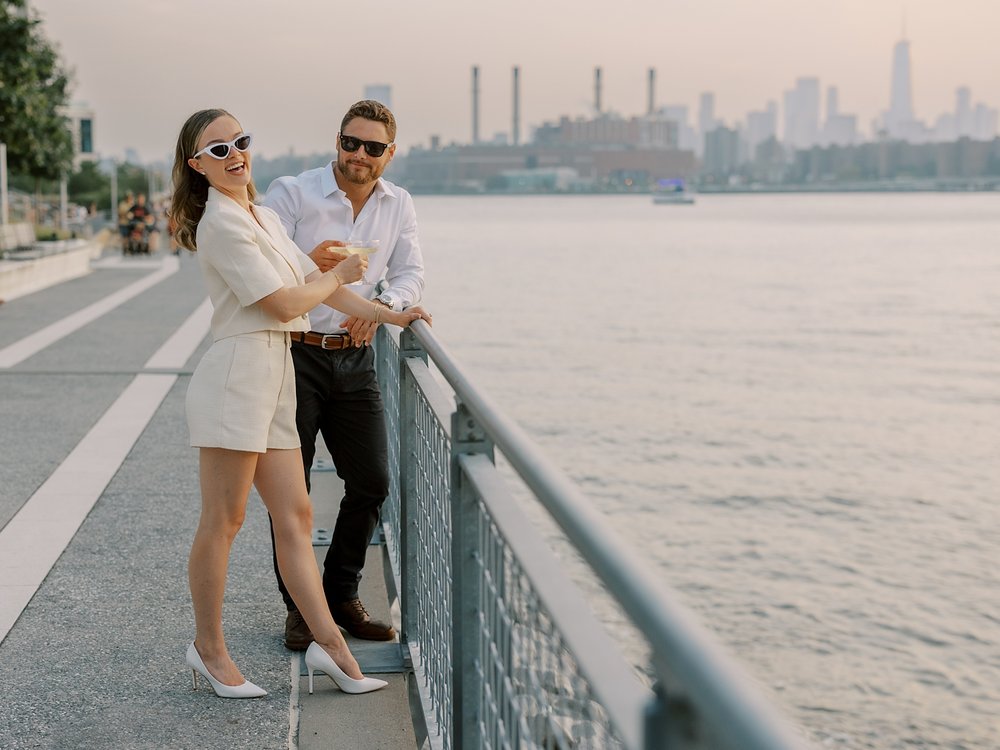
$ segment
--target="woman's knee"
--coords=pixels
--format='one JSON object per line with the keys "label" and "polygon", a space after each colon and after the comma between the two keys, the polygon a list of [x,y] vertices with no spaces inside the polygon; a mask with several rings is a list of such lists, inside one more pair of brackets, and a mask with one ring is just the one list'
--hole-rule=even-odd
{"label": "woman's knee", "polygon": [[245,520],[245,508],[238,509],[215,509],[202,513],[201,525],[214,536],[221,536],[232,541],[241,529]]}
{"label": "woman's knee", "polygon": [[299,535],[304,533],[311,536],[313,524],[313,507],[307,495],[303,495],[301,499],[285,504],[276,512],[272,510],[271,515],[276,534],[286,532]]}

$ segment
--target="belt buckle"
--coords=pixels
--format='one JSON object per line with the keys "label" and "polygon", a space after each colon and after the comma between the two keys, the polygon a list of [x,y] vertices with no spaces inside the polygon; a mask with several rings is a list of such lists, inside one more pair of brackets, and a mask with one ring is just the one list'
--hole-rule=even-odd
{"label": "belt buckle", "polygon": [[335,347],[331,346],[327,347],[327,339],[331,339],[338,342],[342,342],[341,334],[323,334],[320,344],[321,348],[325,350],[329,350],[343,348],[339,346]]}

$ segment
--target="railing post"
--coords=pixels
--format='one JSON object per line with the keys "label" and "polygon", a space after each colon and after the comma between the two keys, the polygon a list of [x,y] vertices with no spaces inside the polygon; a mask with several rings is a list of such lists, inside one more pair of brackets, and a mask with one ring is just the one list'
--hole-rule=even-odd
{"label": "railing post", "polygon": [[482,645],[482,607],[480,566],[484,552],[480,548],[480,517],[477,498],[473,489],[463,475],[458,459],[461,454],[487,454],[493,461],[493,443],[462,402],[456,398],[457,408],[452,418],[451,465],[452,564],[452,676],[453,686],[452,749],[475,750],[482,747],[480,724],[483,688]]}
{"label": "railing post", "polygon": [[400,336],[398,352],[398,409],[399,502],[400,522],[399,528],[401,637],[404,641],[408,640],[415,620],[419,599],[416,573],[422,556],[427,553],[414,542],[411,520],[416,518],[418,500],[416,488],[417,468],[416,454],[417,438],[415,385],[405,363],[408,358],[418,358],[427,363],[427,354],[413,333],[404,329]]}
{"label": "railing post", "polygon": [[5,225],[9,223],[9,206],[8,187],[7,164],[7,148],[5,143],[0,143],[0,224]]}
{"label": "railing post", "polygon": [[669,694],[663,680],[657,680],[653,686],[653,695],[645,709],[643,750],[700,750],[707,747],[699,733],[693,709],[689,701],[684,698]]}

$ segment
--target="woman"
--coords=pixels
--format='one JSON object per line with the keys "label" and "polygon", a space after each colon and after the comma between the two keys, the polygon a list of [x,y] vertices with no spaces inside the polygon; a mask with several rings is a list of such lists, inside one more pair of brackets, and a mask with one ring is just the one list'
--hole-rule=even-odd
{"label": "woman", "polygon": [[245,679],[229,655],[222,631],[222,606],[230,546],[241,526],[251,485],[256,486],[273,521],[278,563],[289,592],[315,637],[306,654],[311,689],[313,670],[326,672],[345,693],[364,693],[386,686],[384,681],[363,676],[329,610],[311,544],[312,510],[305,486],[295,422],[294,376],[289,351],[289,331],[309,331],[307,311],[321,302],[358,317],[405,326],[418,317],[431,318],[418,308],[399,314],[356,296],[342,285],[360,279],[367,262],[355,254],[324,274],[292,243],[274,212],[253,204],[255,191],[251,178],[250,137],[229,113],[215,109],[197,112],[186,121],[178,138],[173,169],[174,192],[171,211],[179,244],[197,251],[214,309],[211,326],[214,342],[193,373],[187,396],[187,415],[192,445],[199,447],[202,510],[189,561],[189,579],[195,614],[196,637],[186,652],[195,687],[200,672],[220,697],[245,698],[265,696],[267,692]]}

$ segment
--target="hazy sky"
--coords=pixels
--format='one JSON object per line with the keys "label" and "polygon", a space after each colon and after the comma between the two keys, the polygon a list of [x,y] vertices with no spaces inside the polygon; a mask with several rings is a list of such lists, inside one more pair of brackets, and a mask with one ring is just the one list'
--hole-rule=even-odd
{"label": "hazy sky", "polygon": [[647,68],[657,68],[657,104],[687,104],[694,120],[699,92],[715,92],[717,115],[732,124],[792,86],[797,76],[810,75],[840,89],[840,111],[857,114],[863,132],[888,103],[892,47],[900,37],[904,12],[911,46],[915,111],[919,118],[932,121],[941,111],[953,109],[956,86],[970,85],[974,101],[1000,105],[1000,0],[520,0],[383,0],[377,3],[342,3],[329,0],[30,0],[75,76],[74,98],[95,109],[95,146],[102,154],[119,156],[130,146],[146,160],[170,155],[181,123],[196,108],[227,107],[257,139],[256,151],[269,156],[330,150],[344,109],[362,96],[365,84],[390,83],[402,151],[437,134],[445,141],[468,141],[471,131],[470,66],[480,65],[481,137],[511,130],[511,66],[521,66],[521,132],[563,114],[575,116],[592,112],[594,66],[602,68],[604,106],[629,116],[645,110]]}

